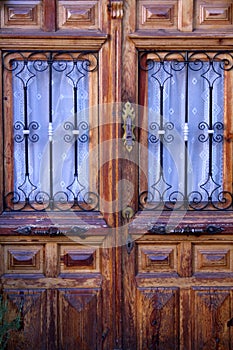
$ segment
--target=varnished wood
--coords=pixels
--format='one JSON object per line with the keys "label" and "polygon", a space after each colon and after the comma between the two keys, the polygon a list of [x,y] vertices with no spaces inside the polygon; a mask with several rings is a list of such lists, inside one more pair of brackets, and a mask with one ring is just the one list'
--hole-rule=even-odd
{"label": "varnished wood", "polygon": [[[4,180],[3,171],[4,157],[3,152],[1,152],[0,159],[0,165],[1,163],[0,170],[0,194],[1,198],[3,197],[4,189]],[[3,129],[3,118],[0,118],[0,149],[3,149],[4,130]],[[0,88],[0,110],[3,111],[3,87],[1,83]],[[4,202],[0,201],[0,212],[4,211],[3,210],[3,203]],[[2,65],[0,65],[0,73],[2,77]],[[0,50],[0,57],[2,61],[2,50]]]}
{"label": "varnished wood", "polygon": [[56,31],[57,27],[57,15],[56,0],[43,0],[43,14],[44,16],[43,21],[43,25],[42,27],[44,31],[48,32],[52,32]]}
{"label": "varnished wood", "polygon": [[178,29],[182,32],[191,32],[193,31],[193,27],[194,15],[193,17],[194,10],[193,8],[194,0],[182,0],[178,2]]}
{"label": "varnished wood", "polygon": [[[111,1],[105,0],[88,2],[44,0],[38,3],[37,16],[28,24],[30,17],[29,10],[25,23],[21,23],[23,14],[18,12],[9,20],[1,6],[0,50],[99,50],[99,71],[90,76],[89,84],[91,119],[90,149],[91,189],[100,191],[100,212],[81,213],[1,213],[0,218],[0,261],[1,291],[9,302],[9,312],[12,317],[16,315],[20,299],[25,302],[24,327],[12,335],[8,349],[25,348],[28,340],[30,348],[55,350],[59,348],[108,350],[113,349],[127,349],[138,350],[151,348],[179,350],[209,349],[213,346],[226,350],[232,350],[232,327],[227,326],[232,317],[233,237],[233,212],[164,212],[138,212],[138,177],[142,175],[141,190],[146,190],[147,148],[146,132],[147,124],[145,109],[147,105],[147,93],[146,72],[138,81],[138,50],[149,49],[206,49],[210,50],[231,49],[233,42],[232,19],[232,1],[215,2],[208,0],[166,0],[163,4],[159,1],[141,0]],[[12,188],[13,178],[13,144],[10,131],[12,127],[12,106],[11,77],[8,73],[3,82],[5,95],[4,109],[7,125],[4,136],[0,138],[1,155],[0,190],[1,196]],[[224,182],[224,189],[232,192],[232,112],[232,74],[225,81]],[[208,224],[214,224],[223,228],[222,232],[212,235],[205,232],[199,236],[180,234],[157,235],[147,231],[154,225],[166,225],[167,223],[183,227],[188,226],[206,228]],[[122,107],[127,100],[135,107],[136,141],[131,153],[126,150],[122,141]],[[122,217],[122,210],[129,205],[136,212],[130,223]],[[73,236],[69,234],[73,226],[83,229],[86,234]],[[50,237],[49,228],[57,226],[64,234]],[[125,246],[127,238],[133,242],[131,252]],[[23,232],[29,225],[33,229],[28,233]],[[3,187],[3,168],[7,170]],[[139,153],[139,143],[146,151]],[[0,200],[0,210],[4,206]]]}

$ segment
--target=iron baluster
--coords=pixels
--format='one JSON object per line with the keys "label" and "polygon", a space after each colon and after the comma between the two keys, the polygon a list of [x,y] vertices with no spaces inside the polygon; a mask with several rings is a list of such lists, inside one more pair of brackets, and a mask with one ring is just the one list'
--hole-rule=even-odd
{"label": "iron baluster", "polygon": [[[187,208],[188,202],[188,132],[186,132],[186,137],[184,137],[184,186],[184,203],[186,208]],[[186,51],[185,74],[185,124],[186,130],[188,129],[189,117],[189,69],[188,58],[188,54]]]}
{"label": "iron baluster", "polygon": [[[49,136],[49,185],[49,192],[50,200],[49,198],[50,205],[50,209],[53,209],[54,205],[53,194],[53,148],[53,140],[51,136]],[[49,72],[49,122],[50,130],[52,129],[53,121],[53,104],[52,85],[53,81],[51,80],[53,79],[52,74],[52,53],[50,53],[50,58],[48,62]]]}

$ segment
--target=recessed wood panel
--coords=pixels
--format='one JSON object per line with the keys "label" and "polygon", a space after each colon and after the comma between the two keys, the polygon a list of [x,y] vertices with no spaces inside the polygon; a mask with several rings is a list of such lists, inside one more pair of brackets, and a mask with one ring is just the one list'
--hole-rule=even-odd
{"label": "recessed wood panel", "polygon": [[20,317],[20,325],[19,329],[11,332],[7,346],[7,349],[11,350],[20,349],[28,350],[31,349],[46,349],[47,344],[46,335],[46,290],[35,289],[31,290],[32,289],[12,290],[9,289],[4,291],[4,299],[6,296],[8,311],[8,315],[11,319],[15,319],[16,315]]}
{"label": "recessed wood panel", "polygon": [[77,246],[79,245],[73,246],[70,245],[66,246],[65,245],[60,247],[60,273],[76,273],[84,271],[99,272],[99,255],[98,251],[94,248],[87,247],[83,246]]}
{"label": "recessed wood panel", "polygon": [[98,21],[99,15],[98,13],[99,9],[99,5],[97,1],[59,1],[58,14],[59,29],[73,28],[74,29],[98,29],[99,23],[99,19]]}
{"label": "recessed wood panel", "polygon": [[228,273],[232,272],[232,246],[228,246],[223,244],[208,244],[204,245],[193,245],[193,272],[196,273],[208,272],[209,273],[216,273],[221,272]]}
{"label": "recessed wood panel", "polygon": [[138,28],[141,29],[151,29],[151,28],[155,29],[172,28],[172,29],[177,28],[177,1],[163,1],[165,2],[157,1],[145,1],[141,0],[139,3],[139,7]]}
{"label": "recessed wood panel", "polygon": [[193,332],[192,333],[192,350],[208,350],[217,348],[220,349],[228,350],[232,349],[229,340],[229,334],[230,330],[228,326],[228,322],[231,317],[231,304],[232,292],[229,288],[214,287],[216,288],[197,287],[193,288],[191,301],[192,309],[192,316],[191,320]]}
{"label": "recessed wood panel", "polygon": [[99,291],[95,290],[84,290],[80,289],[70,290],[59,290],[59,317],[60,323],[59,342],[62,349],[100,349],[100,344],[102,332],[97,329],[101,326],[101,322],[97,322],[100,318],[99,309]]}
{"label": "recessed wood panel", "polygon": [[138,289],[137,293],[138,295],[137,314],[137,334],[139,338],[138,341],[138,349],[144,350],[151,349],[162,349],[171,350],[178,349],[179,339],[179,316],[178,314],[179,292],[178,288],[164,288],[159,288]]}
{"label": "recessed wood panel", "polygon": [[0,3],[1,15],[1,28],[21,28],[27,27],[36,28],[40,28],[41,24],[41,1],[4,1]]}
{"label": "recessed wood panel", "polygon": [[174,243],[174,245],[139,245],[138,250],[138,273],[159,273],[163,272],[164,273],[168,273],[177,272],[177,247]]}
{"label": "recessed wood panel", "polygon": [[9,274],[16,274],[20,273],[23,274],[34,273],[38,274],[39,273],[43,273],[44,267],[44,263],[43,258],[44,254],[44,250],[42,245],[35,246],[33,245],[6,245],[4,248],[4,261],[5,259],[4,268],[4,273]]}
{"label": "recessed wood panel", "polygon": [[194,29],[201,29],[205,30],[210,29],[221,30],[225,31],[226,30],[233,30],[233,6],[232,2],[226,1],[219,2],[205,1],[198,1],[195,8],[194,15],[194,22],[195,20]]}

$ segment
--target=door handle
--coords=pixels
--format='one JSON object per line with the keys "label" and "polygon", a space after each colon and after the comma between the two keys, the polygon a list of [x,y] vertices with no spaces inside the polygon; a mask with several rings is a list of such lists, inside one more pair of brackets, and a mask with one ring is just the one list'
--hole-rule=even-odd
{"label": "door handle", "polygon": [[134,122],[135,116],[135,112],[130,102],[126,102],[123,108],[122,119],[123,117],[123,127],[124,131],[123,138],[122,138],[126,149],[127,149],[128,152],[132,152],[131,151],[135,142],[135,138],[134,131],[135,127]]}

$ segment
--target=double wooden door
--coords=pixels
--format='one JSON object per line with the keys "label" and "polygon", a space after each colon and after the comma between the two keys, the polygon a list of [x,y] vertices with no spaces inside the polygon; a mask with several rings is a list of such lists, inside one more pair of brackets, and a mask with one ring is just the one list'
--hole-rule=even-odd
{"label": "double wooden door", "polygon": [[[146,86],[146,82],[138,79],[138,58],[141,51],[150,50],[209,50],[230,49],[233,42],[232,1],[172,0],[162,2],[157,0],[97,1],[1,1],[1,50],[38,51],[94,51],[98,53],[98,92],[90,92],[98,99],[99,107],[98,146],[99,150],[98,187],[99,211],[55,212],[10,211],[5,209],[3,202],[0,223],[1,290],[8,309],[7,316],[9,320],[20,317],[19,329],[10,331],[8,349],[43,349],[122,350],[171,349],[188,350],[233,349],[233,228],[231,211],[192,211],[179,212],[144,210],[139,206],[140,140],[140,128],[131,129],[129,144],[125,136],[128,125],[123,116],[127,107],[133,123],[138,124],[137,105]],[[1,194],[3,198],[6,174],[3,167],[0,180],[2,185]],[[7,145],[2,144],[2,164],[8,165],[9,159],[4,159],[4,149],[7,155]],[[165,228],[168,222],[176,223],[178,228],[170,231]],[[232,150],[229,145],[226,155],[231,158]]]}

